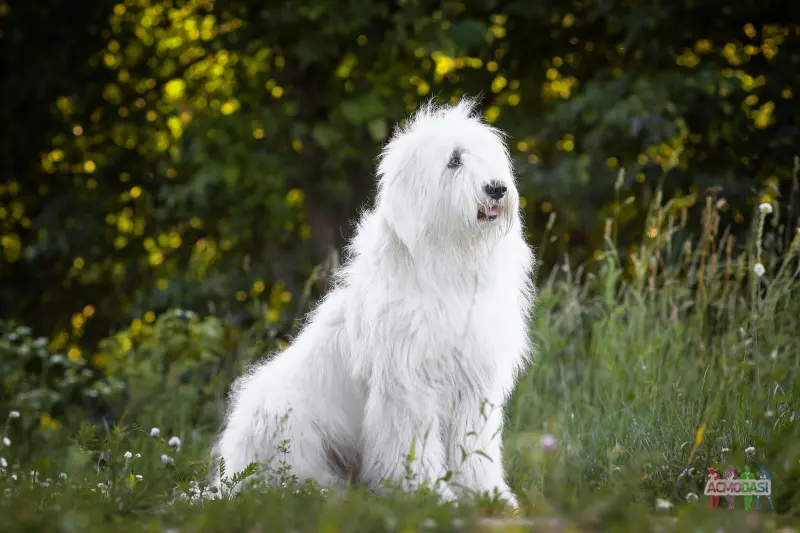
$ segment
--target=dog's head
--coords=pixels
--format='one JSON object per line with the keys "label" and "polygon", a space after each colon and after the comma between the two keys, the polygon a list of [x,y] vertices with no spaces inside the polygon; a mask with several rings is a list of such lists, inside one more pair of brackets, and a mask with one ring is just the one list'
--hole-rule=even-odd
{"label": "dog's head", "polygon": [[483,122],[475,113],[474,100],[462,99],[458,104],[450,106],[425,105],[409,119],[404,127],[398,128],[382,153],[378,169],[379,181],[378,208],[401,240],[412,251],[424,238],[433,242],[474,237],[497,238],[518,222],[519,198],[507,149],[501,132]]}

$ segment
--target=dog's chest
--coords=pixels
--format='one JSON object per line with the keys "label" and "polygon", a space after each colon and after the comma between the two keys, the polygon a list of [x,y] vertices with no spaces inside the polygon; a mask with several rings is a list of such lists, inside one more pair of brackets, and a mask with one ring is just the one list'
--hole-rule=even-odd
{"label": "dog's chest", "polygon": [[470,294],[451,293],[419,295],[413,298],[415,305],[409,307],[408,302],[387,308],[386,326],[392,328],[385,340],[400,339],[395,348],[400,351],[399,355],[423,375],[436,382],[459,380],[473,381],[480,378],[489,378],[498,366],[499,359],[509,354],[508,343],[517,321],[512,308],[503,293],[499,291],[477,290]]}

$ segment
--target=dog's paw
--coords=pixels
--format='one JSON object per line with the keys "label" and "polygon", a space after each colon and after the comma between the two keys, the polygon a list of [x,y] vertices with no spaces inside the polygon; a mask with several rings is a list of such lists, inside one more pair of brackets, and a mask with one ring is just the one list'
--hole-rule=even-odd
{"label": "dog's paw", "polygon": [[507,517],[514,518],[518,518],[522,515],[519,508],[515,503],[514,505],[508,504],[506,506],[503,514]]}
{"label": "dog's paw", "polygon": [[519,515],[519,505],[517,500],[515,496],[510,492],[506,492],[500,495],[500,500],[505,503],[505,513]]}
{"label": "dog's paw", "polygon": [[454,491],[448,486],[442,483],[438,483],[436,491],[442,503],[448,503],[457,506],[458,504],[458,497]]}

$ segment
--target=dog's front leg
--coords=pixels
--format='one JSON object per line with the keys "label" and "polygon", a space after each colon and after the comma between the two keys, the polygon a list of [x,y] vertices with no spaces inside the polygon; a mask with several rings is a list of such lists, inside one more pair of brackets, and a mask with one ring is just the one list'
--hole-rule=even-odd
{"label": "dog's front leg", "polygon": [[451,423],[448,447],[449,466],[454,473],[455,484],[469,492],[476,493],[487,492],[491,494],[496,493],[514,509],[518,506],[516,498],[507,484],[502,459],[502,448],[503,410],[501,405],[495,405],[487,401],[474,400],[461,402],[455,406]]}
{"label": "dog's front leg", "polygon": [[386,480],[408,491],[416,490],[421,484],[426,484],[446,501],[453,501],[457,497],[443,479],[446,473],[446,455],[442,438],[438,412],[419,396],[409,393],[393,394],[382,391],[370,391],[366,405],[362,439],[363,447],[362,475],[366,482],[375,490],[381,491]]}

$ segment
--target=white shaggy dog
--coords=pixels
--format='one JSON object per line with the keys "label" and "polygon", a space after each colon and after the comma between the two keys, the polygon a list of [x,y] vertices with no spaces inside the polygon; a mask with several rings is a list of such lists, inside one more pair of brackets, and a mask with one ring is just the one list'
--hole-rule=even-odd
{"label": "white shaggy dog", "polygon": [[[454,500],[462,492],[498,492],[512,507],[518,504],[507,484],[502,463],[503,406],[529,356],[529,314],[534,293],[530,278],[535,258],[523,239],[518,194],[503,134],[475,117],[473,101],[463,99],[457,106],[426,105],[397,130],[383,152],[378,169],[378,192],[375,207],[363,214],[349,249],[350,259],[337,275],[336,287],[322,300],[290,347],[253,368],[233,385],[226,424],[213,454],[225,460],[227,475],[243,470],[252,461],[274,470],[282,460],[300,480],[309,478],[326,487],[344,486],[350,478],[378,491],[387,479],[409,489],[425,481],[445,500]],[[288,443],[289,454],[277,452],[281,443]]]}

